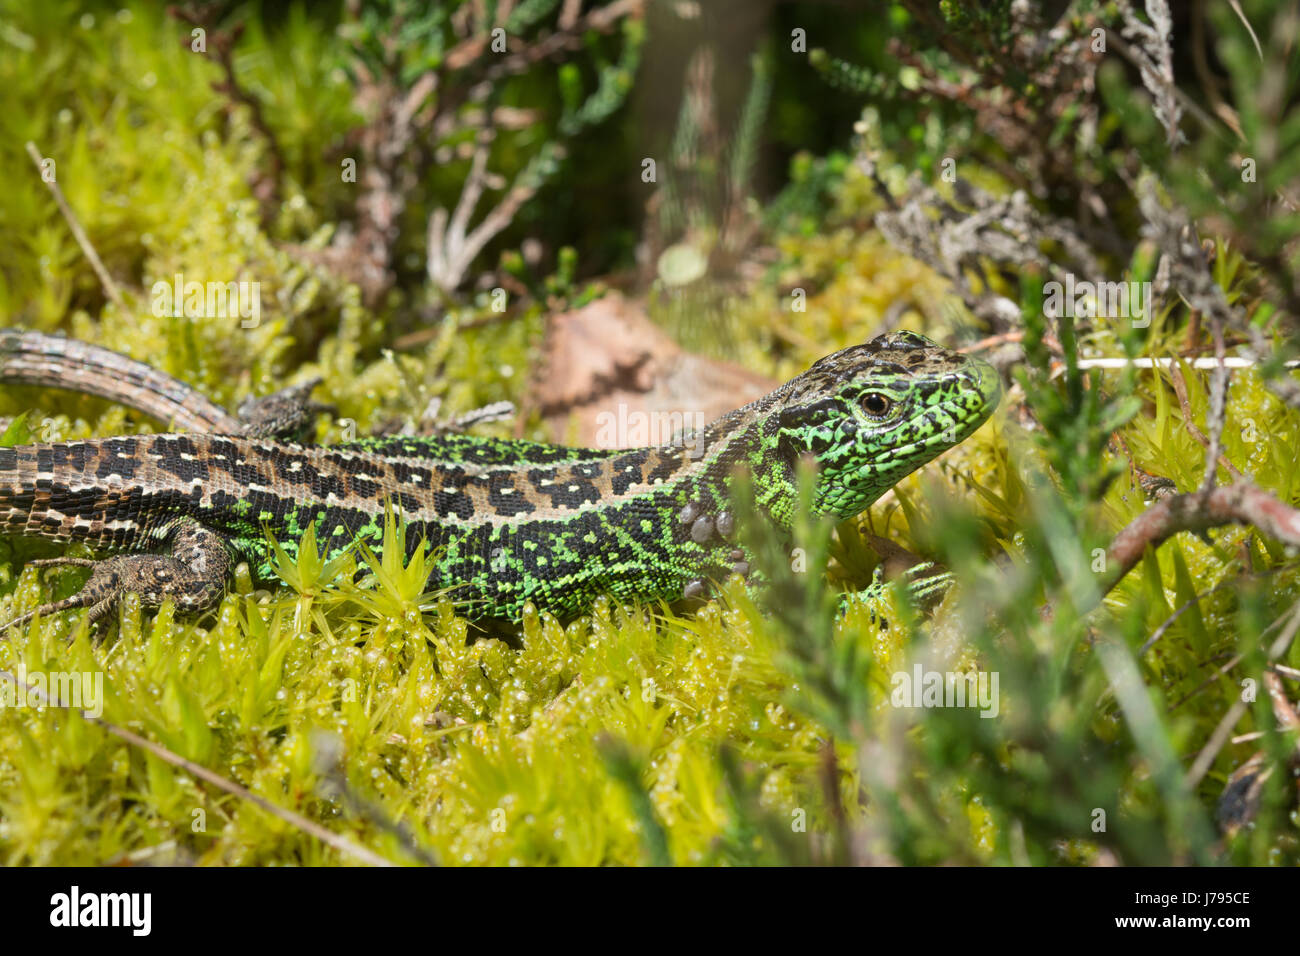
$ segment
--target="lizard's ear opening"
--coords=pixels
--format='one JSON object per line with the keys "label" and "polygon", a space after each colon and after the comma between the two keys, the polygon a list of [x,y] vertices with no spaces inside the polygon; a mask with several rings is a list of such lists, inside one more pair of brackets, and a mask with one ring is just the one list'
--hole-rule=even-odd
{"label": "lizard's ear opening", "polygon": [[782,431],[804,431],[812,429],[831,418],[844,414],[844,409],[841,402],[832,397],[819,397],[812,401],[795,404],[780,411],[778,419]]}
{"label": "lizard's ear opening", "polygon": [[801,444],[792,432],[785,430],[778,441],[778,453],[785,462],[792,466],[797,460],[799,455],[807,451],[806,445]]}

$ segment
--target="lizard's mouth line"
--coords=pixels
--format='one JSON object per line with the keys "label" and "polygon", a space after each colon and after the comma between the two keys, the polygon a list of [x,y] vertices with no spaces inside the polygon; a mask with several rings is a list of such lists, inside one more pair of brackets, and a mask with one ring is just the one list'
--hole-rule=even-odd
{"label": "lizard's mouth line", "polygon": [[[986,407],[981,413],[962,420],[957,420],[956,410],[939,406],[950,413],[955,420],[953,427],[957,429],[959,437],[954,441],[948,441],[945,437],[947,431],[938,431],[927,437],[902,445],[894,446],[888,450],[895,461],[907,460],[919,454],[926,455],[925,461],[938,457],[945,451],[959,444],[971,435],[991,417],[993,406]],[[874,465],[865,465],[863,471],[871,469]]]}

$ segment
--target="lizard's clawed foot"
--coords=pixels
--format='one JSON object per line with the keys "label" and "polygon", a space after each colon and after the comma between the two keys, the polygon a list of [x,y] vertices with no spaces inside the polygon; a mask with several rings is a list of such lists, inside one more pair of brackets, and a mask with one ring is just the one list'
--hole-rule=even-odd
{"label": "lizard's clawed foot", "polygon": [[682,599],[690,601],[706,599],[714,583],[735,574],[749,583],[752,566],[747,554],[741,547],[728,550],[725,560],[715,568],[715,576],[711,578],[703,576],[689,580],[683,588]]}
{"label": "lizard's clawed foot", "polygon": [[182,522],[173,532],[171,554],[134,554],[118,555],[102,560],[63,557],[33,561],[29,565],[41,567],[68,566],[92,568],[91,576],[77,593],[59,601],[48,602],[0,626],[0,633],[39,615],[43,617],[66,610],[88,608],[88,623],[93,624],[110,612],[124,593],[136,593],[147,607],[157,607],[170,598],[179,610],[192,613],[214,606],[222,595],[230,559],[222,538],[195,522]]}
{"label": "lizard's clawed foot", "polygon": [[93,624],[109,612],[125,589],[121,584],[123,576],[122,571],[117,565],[124,560],[140,557],[147,558],[157,557],[152,555],[130,555],[113,557],[103,561],[74,558],[43,559],[30,562],[30,566],[40,567],[63,566],[92,567],[93,571],[87,583],[77,593],[59,601],[45,603],[7,622],[0,630],[5,630],[25,623],[38,615],[45,617],[66,610],[89,608],[88,623]]}
{"label": "lizard's clawed foot", "polygon": [[[953,582],[953,574],[930,562],[924,562],[909,569],[897,579],[913,604],[918,607],[927,607],[936,602]],[[875,569],[872,582],[866,589],[842,595],[837,614],[843,614],[851,604],[860,603],[876,605],[886,597],[889,584],[884,578],[883,564]],[[870,610],[873,620],[877,617],[874,605]]]}
{"label": "lizard's clawed foot", "polygon": [[236,412],[245,424],[245,433],[248,437],[292,440],[304,437],[318,413],[335,410],[333,406],[310,400],[310,392],[324,380],[317,377],[305,382],[288,386],[266,396],[245,398]]}

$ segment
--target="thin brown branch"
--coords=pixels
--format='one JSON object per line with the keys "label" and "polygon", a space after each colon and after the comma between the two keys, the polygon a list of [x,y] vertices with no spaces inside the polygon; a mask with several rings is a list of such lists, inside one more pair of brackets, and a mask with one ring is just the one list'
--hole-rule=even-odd
{"label": "thin brown branch", "polygon": [[97,275],[106,294],[122,314],[127,315],[129,311],[118,287],[106,269],[72,209],[67,202],[55,178],[44,179],[44,158],[34,143],[29,140],[26,144],[26,151],[42,174],[42,177],[54,198],[72,233]]}
{"label": "thin brown branch", "polygon": [[[1210,409],[1207,424],[1210,434],[1206,457],[1204,475],[1200,489],[1203,494],[1216,486],[1217,464],[1221,459],[1226,463],[1223,453],[1222,433],[1226,422],[1226,401],[1228,388],[1229,374],[1225,365],[1224,323],[1221,316],[1215,314],[1210,316],[1211,329],[1215,347],[1215,356],[1218,363],[1211,377]],[[1235,478],[1241,481],[1242,475],[1236,469],[1227,465]]]}
{"label": "thin brown branch", "polygon": [[[131,731],[98,717],[92,716],[82,711],[82,719],[103,729],[131,745],[147,751],[159,759],[186,772],[239,799],[247,801],[342,853],[374,866],[389,867],[395,864],[365,847],[361,846],[292,811],[282,807],[201,765],[179,755],[165,747]],[[19,679],[9,671],[0,670],[0,679],[6,680],[16,687],[39,698],[48,706],[62,707],[61,703],[53,700],[38,688],[20,683]]]}
{"label": "thin brown branch", "polygon": [[1168,710],[1171,714],[1188,702],[1198,696],[1206,689],[1214,684],[1243,661],[1243,655],[1237,654],[1231,657],[1208,677],[1204,679],[1195,687],[1169,706]]}
{"label": "thin brown branch", "polygon": [[1249,482],[1240,482],[1216,488],[1207,493],[1198,492],[1171,496],[1154,505],[1136,518],[1115,537],[1107,551],[1108,567],[1114,568],[1107,592],[1137,564],[1148,547],[1156,547],[1175,534],[1184,531],[1203,531],[1213,527],[1234,524],[1253,525],[1265,533],[1289,545],[1300,546],[1300,513]]}
{"label": "thin brown branch", "polygon": [[[1286,731],[1300,731],[1300,718],[1286,693],[1284,686],[1279,675],[1271,669],[1264,673],[1263,680],[1269,695],[1274,714],[1280,728]],[[1296,745],[1300,748],[1300,740]]]}
{"label": "thin brown branch", "polygon": [[[234,64],[234,49],[243,33],[244,25],[240,23],[227,30],[217,29],[210,21],[211,7],[201,5],[197,7],[168,6],[167,12],[173,18],[206,31],[206,41],[202,54],[222,69],[223,79],[211,82],[212,89],[224,96],[233,105],[243,106],[248,109],[251,125],[266,146],[267,168],[256,175],[250,185],[260,207],[263,223],[269,222],[279,204],[285,167],[284,154],[274,131],[266,119],[261,101],[240,83]],[[187,37],[181,41],[185,49],[191,49],[191,39]]]}
{"label": "thin brown branch", "polygon": [[[1189,770],[1187,780],[1189,787],[1195,787],[1209,770],[1222,747],[1227,743],[1232,733],[1232,729],[1250,706],[1244,698],[1238,698],[1221,719]],[[1297,604],[1284,631],[1268,650],[1268,660],[1275,660],[1284,653],[1300,629],[1300,604]],[[1297,722],[1288,702],[1285,708],[1279,707],[1279,701],[1272,694],[1272,682],[1277,682],[1278,695],[1285,701],[1285,694],[1276,675],[1266,672],[1264,676],[1265,683],[1270,692],[1273,709],[1279,723],[1288,729],[1294,728]]]}
{"label": "thin brown branch", "polygon": [[1210,737],[1195,759],[1192,766],[1187,773],[1187,785],[1189,789],[1194,789],[1208,771],[1222,748],[1232,736],[1232,730],[1249,708],[1249,704],[1240,698],[1235,700],[1216,726]]}
{"label": "thin brown branch", "polygon": [[[1224,467],[1238,481],[1246,480],[1246,476],[1239,470],[1219,451],[1211,454],[1214,443],[1204,435],[1195,423],[1188,395],[1186,383],[1180,367],[1175,363],[1169,363],[1171,381],[1182,412],[1184,425],[1188,433],[1198,444],[1207,449],[1207,460],[1206,465],[1207,477],[1202,486],[1202,492],[1212,486],[1216,462]],[[1221,449],[1221,438],[1225,409],[1221,407],[1217,416],[1212,396],[1212,406],[1210,415],[1212,432],[1219,437],[1219,449]],[[1214,382],[1217,389],[1219,369],[1216,369]],[[1226,393],[1226,370],[1223,370],[1224,380],[1223,392]],[[1221,335],[1216,337],[1216,341],[1222,341]],[[1217,431],[1212,427],[1217,423]],[[1220,362],[1224,356],[1219,355]],[[1220,400],[1222,405],[1222,394]]]}
{"label": "thin brown branch", "polygon": [[426,847],[421,845],[407,825],[390,817],[382,807],[365,798],[350,785],[343,764],[343,745],[337,735],[318,730],[311,736],[314,747],[313,766],[319,779],[318,789],[325,798],[331,800],[340,799],[357,815],[394,838],[405,852],[425,866],[438,866],[437,861]]}
{"label": "thin brown branch", "polygon": [[[1223,329],[1247,334],[1252,344],[1245,357],[1261,364],[1273,351],[1262,330],[1249,320],[1239,307],[1230,303],[1211,272],[1203,248],[1187,213],[1177,206],[1167,207],[1161,201],[1159,188],[1153,176],[1147,174],[1132,185],[1143,215],[1147,222],[1146,234],[1158,243],[1162,253],[1160,269],[1167,277],[1168,285],[1184,299],[1191,310],[1221,322]],[[1283,401],[1295,408],[1300,408],[1300,385],[1286,376],[1276,375],[1265,379],[1266,386]],[[1284,304],[1289,311],[1300,312],[1300,299],[1293,300],[1288,292]]]}

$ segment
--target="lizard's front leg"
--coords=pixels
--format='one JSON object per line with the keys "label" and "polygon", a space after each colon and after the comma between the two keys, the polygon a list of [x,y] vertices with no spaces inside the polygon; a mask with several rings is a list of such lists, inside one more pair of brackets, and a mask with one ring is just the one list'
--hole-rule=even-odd
{"label": "lizard's front leg", "polygon": [[170,597],[179,609],[193,613],[212,607],[221,599],[231,564],[231,554],[224,539],[192,518],[180,518],[172,525],[167,539],[168,553],[116,555],[102,560],[75,558],[44,559],[30,562],[33,566],[76,566],[93,568],[92,574],[80,591],[60,601],[46,603],[0,627],[0,631],[25,622],[38,614],[43,616],[71,609],[88,608],[89,623],[95,623],[111,610],[123,594],[135,592],[146,606],[157,607]]}
{"label": "lizard's front leg", "polygon": [[[918,607],[924,607],[937,602],[953,582],[953,573],[941,569],[931,562],[926,561],[918,564],[904,572],[896,582],[906,591],[911,602]],[[861,590],[842,594],[837,605],[837,615],[843,615],[853,603],[870,605],[873,621],[876,616],[875,606],[885,599],[891,582],[885,581],[883,565],[876,567],[871,584]]]}

